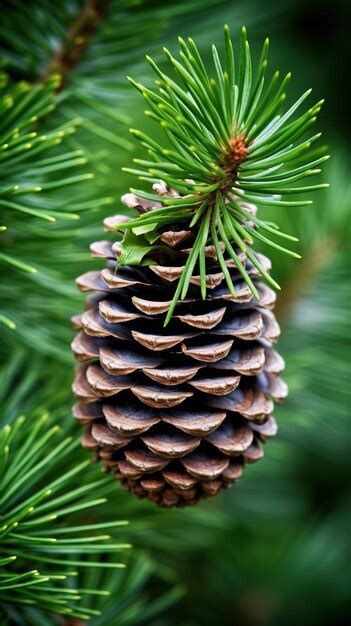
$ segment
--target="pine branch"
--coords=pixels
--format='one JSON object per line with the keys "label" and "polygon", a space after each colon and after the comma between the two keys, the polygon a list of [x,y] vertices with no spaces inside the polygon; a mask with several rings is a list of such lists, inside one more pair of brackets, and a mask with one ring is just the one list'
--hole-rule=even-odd
{"label": "pine branch", "polygon": [[[43,119],[55,109],[55,92],[59,83],[58,75],[53,75],[43,84],[31,85],[24,81],[11,83],[7,75],[3,73],[1,77],[0,94],[1,101],[0,144],[1,149],[0,156],[1,167],[0,180],[0,208],[2,213],[0,263],[32,277],[38,273],[38,258],[23,259],[24,241],[23,234],[29,221],[51,225],[61,218],[69,224],[79,219],[80,213],[84,208],[88,198],[91,202],[92,196],[87,196],[81,184],[92,179],[93,174],[85,169],[87,162],[82,150],[69,148],[66,142],[63,151],[58,147],[74,133],[81,122],[80,118],[71,119],[44,132],[38,128],[38,121]],[[4,286],[0,316],[0,323],[11,329],[16,328],[16,322],[11,312],[6,311],[6,290]],[[80,190],[79,198],[73,200],[71,195],[69,203],[63,201],[65,189],[70,189],[76,185]],[[9,296],[13,306],[17,308],[13,296]],[[99,205],[99,201],[95,200],[95,206]],[[28,241],[32,241],[32,234]]]}
{"label": "pine branch", "polygon": [[[254,252],[253,245],[257,240],[294,257],[300,256],[281,244],[279,240],[298,241],[295,237],[280,231],[277,225],[264,221],[256,215],[256,206],[294,207],[308,205],[312,201],[289,199],[290,194],[306,193],[329,186],[324,184],[295,185],[321,172],[319,166],[328,158],[323,151],[310,150],[310,146],[320,137],[319,132],[305,140],[301,138],[315,121],[322,104],[318,102],[297,118],[295,113],[309,95],[309,89],[284,113],[285,89],[290,77],[286,76],[279,85],[277,72],[265,88],[268,51],[268,39],[264,43],[257,70],[253,73],[250,49],[245,28],[242,29],[238,62],[236,64],[229,30],[225,26],[225,59],[221,62],[216,47],[212,47],[214,77],[207,72],[194,42],[179,39],[180,52],[178,60],[165,48],[165,54],[180,82],[175,81],[164,73],[152,59],[148,59],[157,76],[156,87],[153,91],[130,79],[143,96],[150,110],[146,113],[163,127],[171,147],[166,149],[140,131],[131,131],[148,151],[149,160],[134,159],[140,169],[125,170],[154,185],[160,179],[176,192],[161,198],[161,209],[154,209],[160,199],[156,193],[130,189],[134,193],[150,201],[150,211],[121,225],[117,229],[132,230],[145,236],[152,231],[153,245],[157,233],[161,234],[161,229],[180,221],[185,229],[194,227],[195,241],[192,253],[188,258],[166,318],[167,325],[178,301],[185,298],[194,269],[200,261],[201,247],[211,244],[217,249],[222,241],[228,254],[237,265],[238,251],[243,252],[266,280],[276,288],[280,287],[264,270]],[[122,262],[133,257],[133,250],[128,251],[129,241],[126,237],[123,242]],[[204,267],[200,277],[202,296],[206,297],[206,274]],[[241,268],[242,277],[252,291],[252,283],[246,270]],[[226,275],[228,288],[233,293],[233,286]]]}
{"label": "pine branch", "polygon": [[58,613],[84,619],[96,614],[95,610],[80,606],[81,597],[90,593],[94,595],[105,594],[104,590],[85,589],[73,584],[74,571],[89,568],[106,568],[110,570],[126,567],[119,560],[102,558],[104,554],[113,555],[127,549],[129,545],[114,540],[109,533],[126,522],[91,523],[85,512],[103,504],[107,498],[95,496],[97,483],[99,486],[99,494],[103,494],[106,481],[95,480],[88,460],[78,463],[75,459],[79,442],[60,435],[60,429],[50,423],[47,414],[33,422],[20,417],[11,425],[6,425],[0,432],[1,483],[0,488],[0,567],[0,606],[6,616],[8,606],[14,604],[19,607],[31,605],[53,614]]}
{"label": "pine branch", "polygon": [[88,46],[92,37],[97,33],[101,20],[107,17],[110,4],[110,0],[89,0],[83,9],[73,22],[61,47],[55,54],[47,70],[42,78],[46,80],[49,75],[58,73],[62,78],[60,89],[67,84],[69,75],[80,61]]}

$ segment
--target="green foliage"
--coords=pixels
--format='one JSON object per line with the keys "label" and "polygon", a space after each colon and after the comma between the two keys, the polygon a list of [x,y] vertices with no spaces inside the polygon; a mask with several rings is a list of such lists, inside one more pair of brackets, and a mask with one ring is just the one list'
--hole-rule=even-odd
{"label": "green foliage", "polygon": [[[44,129],[43,124],[55,113],[57,101],[55,93],[60,83],[59,77],[53,76],[44,83],[32,85],[25,81],[12,83],[7,74],[2,74],[2,86],[0,96],[2,111],[0,126],[1,163],[0,184],[0,202],[2,226],[0,236],[0,263],[3,269],[2,294],[0,309],[0,320],[13,334],[13,330],[34,346],[39,345],[34,330],[36,316],[45,314],[45,307],[38,307],[38,299],[52,298],[62,299],[62,294],[74,294],[73,288],[62,288],[59,266],[68,262],[66,253],[61,244],[63,236],[73,236],[78,229],[72,226],[79,218],[82,211],[94,209],[110,202],[110,198],[97,198],[93,188],[88,186],[94,175],[86,167],[87,160],[82,149],[72,144],[71,136],[82,121],[77,117]],[[17,277],[28,293],[26,307],[19,307],[16,282]],[[52,344],[47,350],[55,351]],[[46,250],[45,261],[42,251]],[[53,312],[54,321],[58,315]],[[51,334],[46,330],[48,339]]]}
{"label": "green foliage", "polygon": [[[62,217],[60,213],[50,210],[45,213],[43,202],[38,203],[36,193],[47,190],[86,180],[87,175],[77,178],[68,178],[67,171],[76,166],[86,162],[82,157],[82,153],[68,153],[43,160],[43,153],[62,142],[65,136],[76,131],[75,126],[80,120],[76,119],[45,134],[35,130],[35,124],[55,108],[54,94],[59,85],[59,77],[52,76],[49,81],[40,85],[32,86],[24,81],[11,85],[6,74],[2,74],[1,110],[1,159],[2,163],[1,174],[1,206],[8,209],[37,217],[49,222],[55,222],[57,216]],[[46,173],[55,174],[62,170],[64,171],[64,178],[59,181],[46,182],[44,177]],[[64,212],[63,217],[77,219],[77,215]],[[93,176],[89,173],[88,178]]]}
{"label": "green foliage", "polygon": [[[108,533],[118,526],[125,525],[124,521],[89,523],[89,517],[83,520],[87,511],[106,502],[106,497],[100,497],[108,483],[92,472],[90,460],[77,463],[75,459],[79,442],[60,435],[58,426],[53,425],[45,414],[33,423],[21,416],[10,425],[4,426],[0,434],[1,467],[0,542],[1,563],[0,583],[1,609],[6,612],[8,603],[18,605],[32,605],[52,613],[61,613],[86,619],[96,611],[78,606],[83,594],[105,595],[104,589],[82,588],[74,584],[74,578],[82,568],[120,568],[126,565],[115,560],[104,560],[103,554],[110,555],[130,547],[111,538]],[[95,496],[99,486],[99,497]]]}
{"label": "green foliage", "polygon": [[[15,226],[24,224],[29,217],[53,223],[57,218],[78,219],[79,215],[71,211],[79,208],[79,206],[70,205],[70,212],[57,194],[59,188],[82,182],[92,177],[92,173],[83,173],[72,175],[72,171],[86,163],[82,151],[78,150],[56,153],[51,150],[63,141],[65,137],[74,132],[79,119],[71,120],[45,133],[37,130],[39,122],[55,108],[54,93],[59,83],[59,78],[54,76],[44,84],[32,86],[24,81],[12,84],[5,73],[1,74],[0,103],[1,120],[0,125],[1,164],[0,185],[0,206],[4,222],[0,225],[3,249],[0,253],[0,262],[27,274],[36,274],[38,270],[33,264],[25,261],[19,256],[22,252]],[[12,317],[0,311],[0,321],[12,329],[16,326]]]}
{"label": "green foliage", "polygon": [[[258,298],[258,293],[238,255],[238,251],[243,251],[265,279],[275,287],[279,287],[264,269],[250,247],[257,240],[293,256],[299,256],[277,243],[274,235],[296,242],[296,238],[281,232],[276,224],[261,220],[253,213],[252,204],[284,207],[310,205],[311,200],[286,200],[284,195],[308,192],[326,187],[324,183],[298,186],[290,186],[322,171],[317,167],[329,157],[308,150],[321,134],[314,134],[304,141],[300,139],[314,122],[321,107],[322,100],[295,119],[293,115],[311,91],[306,91],[286,112],[282,111],[289,74],[280,83],[277,71],[265,85],[269,42],[265,40],[257,70],[253,74],[251,54],[245,28],[242,29],[238,63],[236,64],[228,27],[225,27],[225,60],[222,66],[216,47],[212,46],[215,77],[209,76],[194,41],[179,39],[180,48],[179,61],[164,49],[167,58],[184,88],[164,73],[149,56],[148,60],[157,75],[157,91],[153,91],[138,83],[131,81],[140,91],[149,107],[148,115],[160,124],[169,140],[170,148],[164,148],[143,132],[135,130],[131,131],[148,151],[151,160],[134,159],[141,169],[124,169],[151,184],[163,180],[179,193],[179,197],[162,198],[161,207],[117,227],[134,230],[134,234],[141,231],[144,238],[162,227],[179,222],[197,228],[197,235],[166,318],[168,322],[179,299],[185,299],[195,267],[199,261],[202,297],[206,298],[206,262],[204,252],[205,245],[213,245],[231,293],[236,293],[228,272],[221,247],[222,243],[254,295]],[[132,189],[138,195],[155,202],[161,200],[158,194]],[[124,238],[123,249],[132,245]],[[125,252],[122,263],[131,256]]]}
{"label": "green foliage", "polygon": [[[143,591],[146,582],[150,580],[151,586],[155,583],[155,577],[151,575],[157,572],[157,565],[152,565],[145,553],[140,553],[136,559],[128,561],[127,568],[120,576],[110,577],[108,570],[99,574],[95,574],[96,588],[109,590],[108,598],[99,597],[97,604],[92,596],[86,600],[101,609],[101,614],[91,619],[88,626],[135,626],[145,624],[156,624],[158,616],[169,610],[173,611],[173,607],[184,595],[184,586],[178,584],[158,593],[156,597],[151,597]],[[117,597],[119,601],[115,602]]]}

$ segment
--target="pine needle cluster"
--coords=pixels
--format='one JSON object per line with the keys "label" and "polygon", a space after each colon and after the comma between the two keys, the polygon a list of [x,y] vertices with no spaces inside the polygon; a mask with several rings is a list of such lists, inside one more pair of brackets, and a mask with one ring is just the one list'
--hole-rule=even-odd
{"label": "pine needle cluster", "polygon": [[[329,157],[320,150],[318,154],[310,148],[320,136],[320,132],[303,137],[316,120],[323,101],[318,102],[297,117],[295,113],[311,93],[309,89],[285,111],[284,106],[290,74],[280,80],[278,71],[267,81],[266,74],[268,59],[269,40],[265,40],[257,67],[254,71],[246,28],[242,29],[237,63],[227,25],[224,34],[224,61],[220,59],[216,47],[212,46],[214,73],[209,75],[194,41],[179,39],[180,50],[178,60],[165,48],[165,55],[178,81],[165,74],[152,59],[147,57],[157,77],[155,91],[130,80],[142,94],[149,108],[147,114],[164,129],[169,145],[166,149],[142,131],[131,129],[132,133],[148,151],[149,160],[134,159],[140,169],[124,168],[150,184],[163,180],[178,193],[176,197],[161,198],[161,207],[118,226],[127,230],[123,243],[124,251],[119,264],[133,263],[133,249],[135,265],[140,263],[140,248],[148,263],[162,228],[179,222],[196,231],[196,238],[166,318],[166,324],[170,319],[177,302],[185,298],[195,266],[199,268],[202,298],[206,299],[206,274],[205,245],[213,244],[230,292],[235,296],[235,289],[226,266],[222,245],[256,298],[258,293],[239,257],[239,251],[243,252],[269,284],[279,289],[279,285],[265,270],[253,250],[254,242],[261,242],[295,257],[300,255],[278,243],[277,239],[296,241],[295,237],[280,231],[278,226],[252,214],[251,206],[295,207],[311,204],[311,200],[285,199],[292,194],[306,193],[324,188],[326,184],[297,184],[321,172],[319,166]],[[130,189],[136,195],[158,203],[160,195],[141,189]],[[139,239],[139,247],[135,239],[135,234]]]}
{"label": "pine needle cluster", "polygon": [[80,572],[85,569],[107,568],[113,569],[126,567],[124,562],[109,557],[131,547],[111,536],[118,527],[126,525],[127,521],[94,521],[101,518],[91,511],[107,502],[105,497],[96,497],[96,490],[103,494],[107,479],[102,479],[91,471],[89,460],[74,462],[79,442],[71,437],[62,435],[59,428],[44,414],[33,423],[24,417],[19,417],[10,425],[4,426],[0,432],[0,556],[0,605],[2,612],[11,614],[11,607],[32,606],[53,614],[68,615],[85,620],[98,612],[92,609],[82,607],[80,601],[87,595],[109,595],[107,590],[93,588],[82,589],[74,582]]}

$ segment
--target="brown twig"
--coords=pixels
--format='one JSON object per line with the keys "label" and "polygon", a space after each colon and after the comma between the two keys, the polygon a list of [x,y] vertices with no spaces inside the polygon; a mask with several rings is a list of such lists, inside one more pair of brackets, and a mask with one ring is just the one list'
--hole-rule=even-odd
{"label": "brown twig", "polygon": [[61,47],[55,54],[52,59],[48,69],[42,78],[44,79],[53,73],[58,73],[62,78],[61,87],[67,83],[69,75],[80,60],[92,37],[97,31],[101,20],[107,16],[110,3],[110,0],[89,0],[83,9],[72,24]]}

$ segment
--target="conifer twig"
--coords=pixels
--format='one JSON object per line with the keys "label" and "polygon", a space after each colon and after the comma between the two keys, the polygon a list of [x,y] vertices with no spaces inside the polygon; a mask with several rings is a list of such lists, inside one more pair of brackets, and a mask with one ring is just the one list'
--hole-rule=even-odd
{"label": "conifer twig", "polygon": [[110,0],[89,0],[70,27],[66,37],[61,47],[54,55],[47,71],[42,78],[46,79],[49,74],[58,73],[62,78],[61,87],[67,83],[68,77],[81,58],[91,39],[96,33],[101,20],[106,17],[109,9]]}

